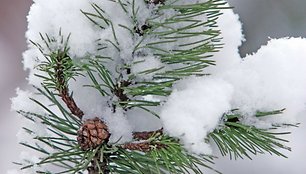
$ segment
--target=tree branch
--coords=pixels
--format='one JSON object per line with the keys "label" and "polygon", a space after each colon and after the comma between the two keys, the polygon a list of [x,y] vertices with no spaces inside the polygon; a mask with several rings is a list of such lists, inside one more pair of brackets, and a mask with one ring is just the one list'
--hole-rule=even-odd
{"label": "tree branch", "polygon": [[[152,142],[146,141],[142,142],[135,142],[123,144],[121,147],[125,149],[132,150],[136,150],[144,152],[148,152],[152,150],[152,148],[155,148],[160,149],[166,147],[166,145],[159,143]],[[162,135],[163,133],[163,128],[162,128],[155,131],[134,132],[133,133],[133,139],[138,140],[147,140],[153,136],[158,135]]]}
{"label": "tree branch", "polygon": [[79,119],[83,119],[82,118],[84,114],[82,110],[77,106],[74,100],[70,95],[69,97],[68,90],[68,89],[65,91],[60,92],[60,96],[65,103],[66,105],[72,113],[72,114],[76,115]]}
{"label": "tree branch", "polygon": [[151,131],[145,132],[147,131],[143,132],[133,132],[133,139],[138,140],[147,140],[151,137],[158,134],[162,135],[163,133],[163,128],[159,129],[155,131]]}
{"label": "tree branch", "polygon": [[167,146],[165,145],[160,143],[150,142],[140,142],[138,143],[127,143],[121,146],[122,148],[130,150],[137,150],[143,152],[149,152],[153,149],[159,149],[164,148]]}
{"label": "tree branch", "polygon": [[124,80],[122,81],[118,84],[115,85],[115,87],[112,92],[118,97],[120,101],[126,101],[130,100],[126,94],[124,92],[123,88],[128,86],[132,83],[130,81],[126,81]]}
{"label": "tree branch", "polygon": [[59,53],[56,58],[56,63],[54,68],[55,72],[55,77],[57,81],[58,85],[57,84],[57,89],[59,93],[59,95],[65,103],[71,112],[81,120],[84,114],[82,110],[78,107],[73,98],[69,93],[68,83],[65,78],[64,73],[64,69],[63,65],[65,60],[68,56],[64,51],[63,53]]}

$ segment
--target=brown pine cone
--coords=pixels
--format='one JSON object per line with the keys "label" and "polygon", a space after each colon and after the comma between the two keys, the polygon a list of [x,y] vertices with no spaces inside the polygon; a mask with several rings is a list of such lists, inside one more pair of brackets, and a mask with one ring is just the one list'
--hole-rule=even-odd
{"label": "brown pine cone", "polygon": [[101,120],[98,118],[93,118],[95,119],[90,119],[85,121],[78,131],[77,133],[78,135],[77,139],[78,143],[82,149],[83,150],[87,150],[92,149],[97,147],[103,143],[107,142],[110,136],[110,134],[108,131],[107,125]]}

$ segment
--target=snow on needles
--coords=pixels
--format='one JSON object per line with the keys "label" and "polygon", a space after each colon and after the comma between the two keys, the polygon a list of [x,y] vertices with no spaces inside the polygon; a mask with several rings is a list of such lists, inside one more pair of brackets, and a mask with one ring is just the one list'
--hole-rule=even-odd
{"label": "snow on needles", "polygon": [[[181,138],[186,147],[195,153],[206,153],[210,151],[208,145],[204,144],[204,139],[207,134],[217,126],[221,115],[231,109],[238,109],[244,116],[244,123],[252,125],[262,128],[269,128],[272,124],[291,123],[295,123],[297,115],[306,109],[306,38],[292,38],[272,39],[267,45],[262,47],[258,52],[241,59],[239,55],[238,48],[244,39],[241,33],[241,25],[236,15],[230,10],[224,10],[226,11],[217,22],[223,34],[225,48],[215,55],[217,65],[204,70],[212,74],[207,81],[207,77],[202,77],[192,81],[189,80],[180,82],[187,86],[183,89],[174,91],[169,98],[168,102],[163,106],[161,116],[165,129],[170,135]],[[253,115],[258,111],[270,111],[277,110],[285,108],[284,114],[259,119]]]}
{"label": "snow on needles", "polygon": [[220,76],[233,85],[235,90],[232,102],[232,106],[249,116],[253,115],[257,111],[268,111],[286,108],[284,115],[269,117],[270,123],[294,123],[297,115],[306,108],[306,75],[306,40],[301,38],[284,38],[282,39],[274,39],[269,42],[268,45],[264,46],[255,54],[246,56],[243,60],[231,69],[222,72]]}
{"label": "snow on needles", "polygon": [[[175,85],[172,93],[164,105],[154,109],[160,111],[161,121],[165,131],[172,136],[180,138],[189,151],[199,154],[210,154],[211,150],[205,142],[206,136],[220,124],[220,120],[223,114],[232,109],[238,109],[245,117],[244,122],[262,127],[261,121],[269,125],[273,123],[294,122],[296,114],[305,109],[306,97],[306,39],[300,38],[293,38],[273,39],[256,53],[242,59],[239,54],[238,49],[244,39],[241,30],[241,23],[231,9],[225,9],[217,22],[222,34],[224,48],[214,55],[217,65],[204,69],[204,73],[209,73],[211,76],[191,77],[182,80]],[[116,77],[119,64],[129,65],[133,74],[138,78],[148,81],[152,80],[154,74],[146,73],[150,70],[166,67],[160,71],[171,67],[161,62],[158,56],[148,49],[144,49],[142,54],[135,54],[139,57],[133,57],[133,50],[142,38],[138,35],[126,29],[136,27],[133,22],[116,1],[106,1],[92,0],[88,1],[76,0],[67,0],[63,1],[57,0],[48,1],[42,0],[35,0],[28,17],[29,25],[26,35],[28,39],[43,45],[39,33],[57,36],[60,29],[65,37],[71,32],[71,37],[69,41],[69,55],[73,60],[86,59],[101,55],[114,59],[113,63],[106,67],[113,67],[112,73]],[[130,140],[132,131],[135,127],[128,116],[136,112],[126,112],[122,111],[112,115],[108,107],[110,99],[100,96],[98,92],[82,87],[90,82],[88,77],[81,77],[69,84],[74,94],[76,101],[84,111],[86,117],[100,116],[107,122],[113,137],[111,141],[115,142],[120,139],[124,142]],[[30,43],[29,48],[24,54],[24,67],[31,70],[28,79],[30,84],[39,87],[42,81],[34,75],[38,70],[34,68],[46,58]],[[105,9],[105,17],[113,23],[112,27],[106,26],[102,29],[95,25],[82,14],[80,10],[91,13],[96,13],[91,3],[95,3]],[[13,100],[12,108],[16,110],[37,110],[32,106],[27,105],[25,97],[33,97],[33,93],[17,90],[18,97]],[[136,16],[140,26],[145,24],[146,20],[153,15],[152,8],[148,8],[143,1],[135,1],[137,8],[141,9],[141,13]],[[284,115],[261,120],[254,117],[255,111],[269,111],[286,108]],[[191,37],[182,39],[172,43],[161,44],[157,46],[169,51],[174,50],[182,43],[191,43],[203,38]],[[154,22],[164,21],[179,12],[170,9],[154,19]],[[161,41],[156,37],[152,36],[144,39],[139,47]],[[175,2],[179,4],[205,2],[205,0],[183,0]],[[187,24],[170,24],[174,28],[186,25]],[[99,45],[107,49],[99,52]],[[206,20],[204,15],[195,20]],[[156,32],[162,32],[166,29],[156,29]],[[112,45],[117,42],[118,48]],[[116,49],[122,50],[119,54]],[[199,30],[205,29],[199,26]]]}
{"label": "snow on needles", "polygon": [[211,150],[204,140],[209,132],[213,131],[219,123],[222,116],[225,112],[231,109],[230,104],[230,100],[232,96],[233,89],[231,85],[222,80],[207,78],[194,78],[187,79],[182,81],[177,85],[177,89],[173,91],[161,113],[161,118],[163,122],[165,131],[171,135],[180,138],[183,142],[188,150],[198,154],[212,154]]}

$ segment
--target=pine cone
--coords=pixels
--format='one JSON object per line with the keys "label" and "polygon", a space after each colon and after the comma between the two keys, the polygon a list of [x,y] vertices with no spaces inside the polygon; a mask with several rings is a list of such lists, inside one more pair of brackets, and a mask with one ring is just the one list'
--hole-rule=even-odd
{"label": "pine cone", "polygon": [[85,121],[78,131],[77,133],[78,135],[77,139],[78,143],[82,149],[83,150],[87,150],[95,148],[102,144],[102,143],[107,142],[110,136],[110,134],[108,131],[107,125],[101,120],[98,118],[93,118],[95,119],[90,119]]}

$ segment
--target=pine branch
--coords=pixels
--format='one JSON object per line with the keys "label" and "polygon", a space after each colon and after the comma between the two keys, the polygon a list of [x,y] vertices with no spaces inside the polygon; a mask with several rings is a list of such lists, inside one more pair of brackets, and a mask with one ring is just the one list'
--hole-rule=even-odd
{"label": "pine branch", "polygon": [[129,81],[123,80],[116,84],[112,92],[115,93],[113,94],[119,98],[119,101],[126,102],[124,101],[128,101],[130,100],[126,93],[124,92],[124,88],[129,86],[132,83]]}
{"label": "pine branch", "polygon": [[[119,87],[115,92],[121,99],[120,105],[125,106],[134,102],[126,102],[128,98],[132,101],[134,100],[126,96],[131,96],[135,97],[147,95],[153,95],[168,96],[171,92],[172,84],[176,81],[191,75],[203,75],[203,69],[210,65],[214,65],[214,61],[208,59],[211,57],[211,53],[217,52],[221,45],[218,38],[220,31],[215,29],[216,21],[225,2],[221,0],[211,0],[205,3],[190,4],[177,6],[172,4],[165,4],[165,0],[151,0],[146,2],[155,4],[162,3],[152,14],[152,18],[148,19],[144,25],[138,26],[135,16],[138,10],[136,9],[134,1],[130,3],[122,1],[118,1],[123,11],[129,15],[127,7],[131,6],[131,10],[133,13],[131,17],[135,27],[131,29],[126,26],[120,26],[130,31],[132,36],[136,34],[144,38],[135,46],[133,55],[141,55],[144,49],[148,49],[152,51],[156,57],[160,58],[162,62],[170,65],[175,64],[178,68],[161,73],[156,73],[153,80],[150,83],[142,81],[135,81],[133,86],[125,87],[125,96]],[[95,4],[92,5],[96,13],[91,13],[85,12],[86,17],[89,17],[94,24],[100,26],[106,23],[101,21],[111,21],[102,9]],[[186,38],[187,37],[193,37],[204,38],[196,42],[188,43],[184,45],[180,45],[178,49],[174,50],[162,50],[163,45]],[[169,17],[168,19],[161,23],[156,21],[163,12],[163,10],[174,9],[180,12],[182,14]],[[159,39],[159,41],[146,43],[142,43],[144,39],[152,36]],[[195,20],[194,18],[202,15],[207,14],[208,20],[206,21]],[[175,23],[185,27],[172,28],[171,25]],[[126,70],[131,78],[133,76],[127,68]],[[200,32],[195,32],[193,31],[201,27]],[[203,26],[209,28],[205,31],[203,31]],[[99,40],[103,43],[104,42],[107,46],[107,41]],[[100,87],[98,87],[100,92],[103,93]],[[130,105],[127,107],[133,107],[136,105]],[[95,84],[94,86],[98,86],[100,84]],[[142,104],[136,104],[138,105],[146,106]]]}
{"label": "pine branch", "polygon": [[[189,155],[179,142],[179,141],[170,137],[166,136],[158,136],[158,138],[154,138],[151,143],[155,143],[164,146],[163,148],[158,148],[158,146],[151,146],[151,150],[146,152],[141,151],[144,149],[138,147],[134,148],[138,150],[119,149],[118,151],[121,155],[116,157],[113,161],[118,168],[112,166],[114,173],[124,174],[125,173],[150,173],[154,174],[167,173],[172,173],[181,174],[193,172],[198,174],[202,174],[202,172],[197,165],[204,166],[211,169],[213,169],[205,163],[212,163],[212,158],[203,156]],[[142,144],[145,150],[148,149],[148,146]]]}
{"label": "pine branch", "polygon": [[38,67],[40,71],[48,73],[48,77],[46,76],[36,74],[36,76],[40,77],[44,80],[44,84],[49,88],[52,88],[58,91],[58,94],[62,99],[71,112],[81,120],[84,114],[82,110],[78,107],[73,98],[72,95],[69,94],[68,81],[76,76],[81,75],[78,71],[82,71],[77,67],[76,67],[71,59],[68,54],[69,49],[68,44],[70,36],[69,34],[65,41],[60,29],[59,34],[60,39],[61,37],[61,44],[63,45],[63,49],[58,49],[56,50],[52,48],[52,43],[56,43],[57,39],[49,37],[48,35],[44,36],[40,34],[41,38],[48,50],[48,51],[37,43],[32,42],[41,52],[45,57],[46,61],[41,63]]}
{"label": "pine branch", "polygon": [[[277,149],[287,150],[291,151],[291,149],[283,144],[288,142],[288,141],[277,136],[283,135],[290,134],[290,132],[282,132],[278,133],[270,132],[278,127],[276,127],[269,129],[260,129],[253,126],[245,125],[239,121],[243,116],[237,112],[239,110],[233,110],[233,112],[228,114],[224,114],[224,125],[217,129],[208,135],[209,138],[214,141],[223,156],[229,155],[231,159],[234,158],[242,158],[245,156],[250,159],[251,159],[250,153],[254,155],[266,153],[278,155],[286,158],[286,156]],[[274,115],[281,114],[284,109],[274,111],[266,112],[257,112],[256,117],[261,117]]]}
{"label": "pine branch", "polygon": [[69,95],[68,82],[69,81],[66,81],[64,73],[66,73],[65,69],[66,68],[62,66],[68,63],[65,61],[70,61],[72,62],[71,58],[66,54],[66,51],[62,52],[61,52],[56,56],[55,63],[54,72],[57,85],[58,86],[57,89],[59,93],[59,95],[73,114],[75,115],[81,120],[84,114],[82,110],[78,107],[73,98],[72,95]]}
{"label": "pine branch", "polygon": [[60,95],[62,99],[66,104],[68,108],[69,108],[72,113],[73,114],[75,115],[81,120],[84,114],[82,110],[77,106],[73,98],[67,93],[69,93],[67,88],[66,90],[60,92]]}
{"label": "pine branch", "polygon": [[108,168],[108,163],[109,165],[108,159],[110,155],[104,156],[102,158],[101,153],[97,153],[94,158],[93,158],[91,162],[91,166],[87,167],[88,174],[109,174],[110,172],[110,170]]}
{"label": "pine branch", "polygon": [[127,143],[121,146],[121,148],[129,150],[135,150],[143,152],[149,152],[153,150],[154,149],[161,149],[166,147],[166,145],[160,143],[144,142],[139,142],[137,143]]}
{"label": "pine branch", "polygon": [[147,140],[152,137],[158,135],[163,135],[163,128],[160,129],[155,131],[150,131],[146,132],[148,131],[140,132],[133,132],[133,139],[138,140]]}
{"label": "pine branch", "polygon": [[[183,149],[177,140],[171,138],[163,135],[162,129],[146,132],[134,132],[134,140],[146,140],[142,142],[134,142],[128,143],[118,146],[114,145],[113,147],[104,145],[89,151],[84,151],[76,146],[76,142],[63,134],[67,134],[76,135],[79,123],[75,123],[71,122],[69,115],[63,119],[54,114],[48,107],[38,102],[40,101],[33,100],[50,113],[50,115],[45,116],[32,113],[19,112],[34,122],[33,116],[42,120],[45,125],[53,127],[50,130],[61,136],[58,138],[52,137],[36,137],[37,140],[61,152],[58,153],[51,153],[46,151],[40,146],[34,146],[27,144],[22,144],[28,147],[41,152],[50,155],[36,165],[41,165],[58,162],[59,165],[65,165],[67,169],[66,173],[79,171],[85,168],[92,174],[107,173],[112,173],[117,167],[113,166],[112,162],[119,164],[129,158],[135,162],[146,157],[149,161],[152,160],[152,165],[147,161],[145,163],[146,166],[151,165],[153,174],[162,169],[176,173],[186,173],[184,168],[178,169],[172,167],[183,165],[182,161],[176,161],[174,166],[173,160],[185,157]],[[286,148],[277,141],[285,141],[277,137],[278,133],[271,133],[243,125],[233,118],[241,118],[241,115],[234,113],[225,115],[225,127],[216,130],[209,135],[217,144],[223,155],[234,153],[235,157],[244,155],[250,157],[246,152],[248,150],[254,154],[263,152],[263,150],[279,155],[283,155],[275,150],[274,146]],[[63,109],[59,102],[57,101],[52,92],[45,88],[45,91],[38,89],[40,93],[44,95],[61,110]],[[270,112],[261,112],[257,115],[270,114],[279,114],[279,111],[274,111]],[[193,156],[189,156],[186,160],[195,160],[199,162],[197,157]],[[182,149],[175,152],[177,156],[166,156],[168,153],[173,155],[175,148]],[[200,173],[195,167],[188,162],[189,168]],[[121,159],[117,157],[129,153],[128,157]],[[63,143],[72,149],[69,150],[62,148]],[[148,169],[139,168],[134,170],[146,171]],[[117,173],[124,173],[129,170],[125,169]],[[71,162],[77,165],[69,168]],[[240,140],[235,140],[234,137],[242,139]],[[203,163],[198,164],[209,167]],[[27,130],[30,134],[34,131]],[[87,158],[82,161],[77,159]],[[32,165],[23,167],[26,168],[31,167]],[[129,167],[134,168],[131,163]],[[63,114],[68,112],[63,110]],[[143,165],[141,161],[139,165]],[[243,145],[243,142],[248,143]],[[103,153],[103,158],[100,157]],[[143,153],[141,156],[139,152]],[[123,151],[117,148],[121,148]],[[76,160],[74,162],[72,158]],[[170,151],[166,153],[169,149]],[[84,165],[84,160],[86,161]]]}
{"label": "pine branch", "polygon": [[[122,144],[110,144],[108,139],[111,135],[106,124],[102,120],[97,118],[87,120],[81,123],[84,113],[78,106],[69,90],[68,82],[84,70],[92,82],[90,86],[98,90],[102,96],[112,98],[107,103],[115,114],[117,106],[126,110],[137,107],[159,118],[159,115],[147,108],[160,106],[163,101],[148,101],[142,98],[147,95],[166,97],[171,94],[173,84],[179,80],[192,75],[201,76],[205,75],[202,71],[207,67],[213,65],[212,55],[222,47],[220,43],[220,31],[215,29],[217,20],[226,2],[222,0],[209,0],[204,3],[193,3],[182,5],[176,5],[164,0],[145,0],[150,5],[158,5],[153,9],[152,17],[148,19],[140,27],[137,18],[140,12],[135,5],[135,1],[111,1],[117,3],[132,21],[131,28],[121,24],[115,25],[103,9],[96,4],[92,4],[94,13],[82,12],[86,18],[103,30],[107,28],[112,32],[112,39],[98,40],[97,51],[99,55],[94,55],[95,58],[85,62],[81,69],[77,67],[68,54],[69,50],[68,44],[69,36],[64,40],[60,30],[59,34],[60,44],[56,46],[58,38],[40,35],[45,46],[33,42],[47,59],[37,67],[47,75],[36,74],[43,79],[43,89],[37,89],[39,93],[49,99],[52,105],[60,110],[61,114],[56,114],[46,105],[35,99],[31,100],[42,108],[47,114],[39,114],[22,111],[18,111],[32,122],[39,121],[46,126],[50,135],[34,137],[35,144],[21,143],[26,146],[47,156],[36,164],[23,165],[23,169],[35,166],[52,165],[60,166],[63,170],[57,173],[79,173],[87,169],[89,174],[114,173],[119,174],[134,173],[153,174],[170,173],[181,174],[193,172],[199,174],[203,174],[198,166],[203,166],[212,169],[207,163],[212,163],[212,156],[190,154],[184,147],[179,140],[164,134],[163,128],[153,131],[133,132],[133,141]],[[234,112],[224,114],[221,126],[208,135],[217,145],[222,154],[237,157],[250,157],[249,153],[257,154],[266,152],[286,157],[276,148],[291,150],[281,143],[288,141],[277,137],[288,132],[277,133],[245,125],[241,121],[242,115]],[[138,41],[132,49],[132,57],[139,56],[147,56],[149,51],[154,57],[159,59],[164,64],[169,66],[165,71],[160,72],[161,68],[154,68],[142,71],[138,74],[133,74],[130,67],[137,62],[129,62],[123,59],[110,57],[101,53],[106,48],[113,47],[116,56],[122,52],[115,28],[119,27],[129,30],[132,38]],[[284,110],[277,110],[269,112],[257,112],[257,117],[279,114]],[[138,79],[137,75],[153,73],[153,78],[149,80]],[[163,20],[163,13],[170,9],[176,12],[173,16],[167,16]],[[175,42],[182,43],[175,45],[175,49],[168,49],[164,46]],[[56,96],[60,96],[69,110],[68,112],[58,100]],[[28,128],[23,128],[28,134],[35,135],[34,131]],[[112,64],[122,63],[118,67],[108,66],[108,61]],[[203,15],[207,15],[207,21],[198,20]],[[52,173],[47,171],[36,171],[42,173]],[[185,41],[186,38],[196,38]],[[153,40],[147,39],[154,36]]]}

